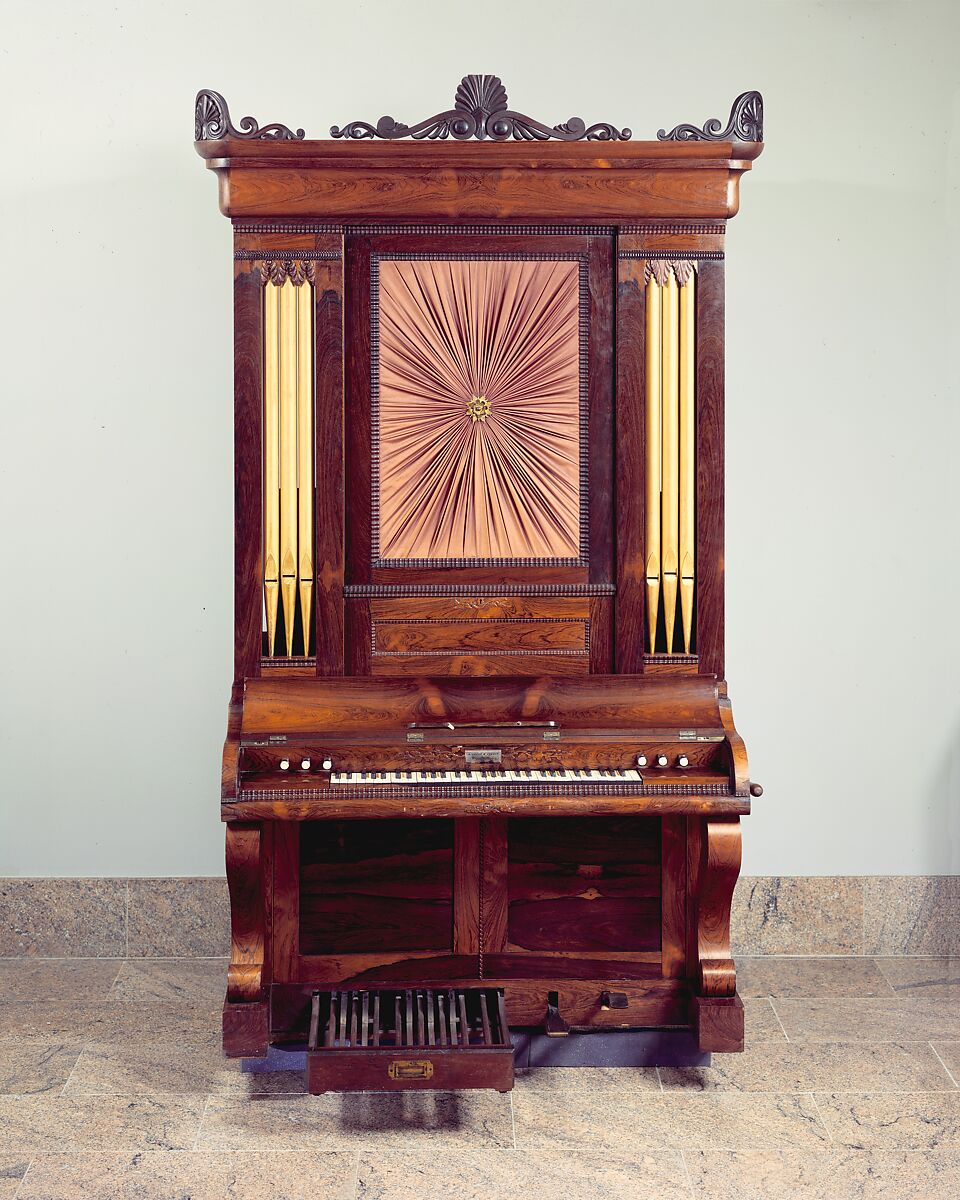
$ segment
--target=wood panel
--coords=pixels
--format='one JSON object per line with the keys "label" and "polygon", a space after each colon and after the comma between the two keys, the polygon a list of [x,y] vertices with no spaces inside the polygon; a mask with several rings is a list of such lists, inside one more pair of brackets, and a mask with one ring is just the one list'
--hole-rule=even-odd
{"label": "wood panel", "polygon": [[644,633],[645,627],[644,566],[645,425],[645,318],[644,263],[635,259],[619,258],[617,266],[617,560],[617,582],[615,652],[616,671],[623,673],[641,673],[644,669]]}
{"label": "wood panel", "polygon": [[614,563],[614,485],[615,477],[613,404],[614,400],[614,248],[612,238],[595,238],[590,241],[588,253],[588,273],[590,298],[588,337],[588,385],[589,429],[587,446],[589,489],[589,581],[594,584],[612,582]]}
{"label": "wood panel", "polygon": [[[344,671],[344,434],[343,263],[340,259],[316,261],[315,278],[316,496],[316,566],[315,570],[316,622],[316,674],[321,675],[342,675]],[[316,235],[316,249],[328,253],[342,253],[343,241],[340,235]]]}
{"label": "wood panel", "polygon": [[262,284],[258,265],[245,261],[234,263],[234,339],[235,577],[235,678],[240,680],[258,675],[262,643],[262,571],[261,548],[262,497]]}
{"label": "wood panel", "polygon": [[481,880],[482,884],[481,909],[482,950],[485,955],[501,953],[506,947],[508,918],[508,821],[501,817],[488,817],[482,823]]}
{"label": "wood panel", "polygon": [[454,845],[454,884],[453,955],[475,955],[479,952],[480,906],[481,840],[480,832],[481,818],[463,818],[455,821]]}
{"label": "wood panel", "polygon": [[664,977],[682,977],[686,972],[686,905],[687,901],[686,846],[686,822],[683,816],[667,816],[661,820],[661,898],[662,910],[661,933],[661,964]]}
{"label": "wood panel", "polygon": [[319,730],[396,730],[411,721],[537,720],[549,717],[582,729],[635,727],[644,729],[721,728],[717,681],[700,676],[653,679],[596,675],[577,680],[556,679],[548,676],[533,680],[500,680],[493,682],[465,679],[432,680],[429,685],[410,679],[379,680],[347,677],[334,681],[295,678],[280,680],[265,678],[248,681],[244,690],[243,735],[274,732],[315,734]]}
{"label": "wood panel", "polygon": [[306,955],[408,950],[450,950],[452,945],[453,893],[453,826],[449,821],[427,819],[415,822],[398,820],[318,822],[305,825],[300,836],[300,951]]}
{"label": "wood panel", "polygon": [[477,620],[589,620],[591,615],[591,597],[572,596],[482,595],[446,595],[403,598],[371,599],[370,604],[371,619],[375,622],[395,622],[413,619],[437,622],[462,622],[470,617]]}
{"label": "wood panel", "polygon": [[646,951],[660,948],[660,824],[643,817],[605,817],[584,821],[576,818],[511,820],[509,828],[509,949],[513,951]]}
{"label": "wood panel", "polygon": [[697,452],[696,590],[695,595],[696,644],[699,657],[699,671],[723,678],[724,672],[724,583],[723,568],[724,546],[723,526],[724,518],[724,263],[720,260],[709,260],[699,263],[696,294],[697,346],[696,378]]}
{"label": "wood panel", "polygon": [[556,677],[582,676],[589,672],[589,654],[585,651],[551,654],[548,660],[544,654],[519,654],[470,651],[458,654],[433,653],[428,655],[377,655],[370,658],[369,672],[373,676],[408,676],[507,677],[534,677],[544,674],[545,667]]}
{"label": "wood panel", "polygon": [[[532,620],[442,621],[373,622],[372,629],[374,654],[418,654],[438,652],[469,654],[489,651],[538,653],[542,651],[570,650],[587,651],[588,622],[584,620],[552,620],[542,618]],[[549,662],[544,662],[543,669],[549,669]]]}
{"label": "wood panel", "polygon": [[226,872],[231,904],[231,955],[227,975],[227,999],[231,1002],[254,1001],[263,999],[269,981],[266,926],[267,855],[262,826],[257,823],[234,822],[226,826]]}

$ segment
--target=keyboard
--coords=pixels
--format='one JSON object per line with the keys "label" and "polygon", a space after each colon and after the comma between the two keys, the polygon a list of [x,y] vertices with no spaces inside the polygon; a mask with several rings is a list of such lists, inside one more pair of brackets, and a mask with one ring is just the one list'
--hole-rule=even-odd
{"label": "keyboard", "polygon": [[554,770],[425,771],[345,772],[333,772],[330,777],[331,785],[422,785],[464,784],[589,783],[643,782],[640,772],[634,769],[603,769],[583,770]]}

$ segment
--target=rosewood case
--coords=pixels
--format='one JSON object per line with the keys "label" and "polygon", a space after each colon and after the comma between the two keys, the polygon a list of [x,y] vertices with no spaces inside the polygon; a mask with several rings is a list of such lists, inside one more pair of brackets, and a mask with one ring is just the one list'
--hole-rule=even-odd
{"label": "rosewood case", "polygon": [[[760,151],[759,99],[736,103],[727,128],[681,126],[656,141],[630,141],[615,126],[542,125],[510,110],[498,79],[467,76],[452,110],[414,126],[356,123],[314,142],[278,125],[234,124],[216,92],[198,96],[196,149],[217,177],[221,210],[233,222],[236,555],[234,673],[221,780],[233,938],[222,1027],[226,1055],[264,1057],[271,1045],[309,1047],[309,1088],[510,1086],[508,1027],[690,1030],[701,1052],[743,1049],[743,1014],[730,947],[730,904],[740,865],[740,820],[757,794],[732,716],[724,664],[724,240],[743,174]],[[419,996],[434,1022],[404,1039],[405,1018],[372,1005],[417,1006]],[[457,1042],[450,1007],[472,1014]]]}

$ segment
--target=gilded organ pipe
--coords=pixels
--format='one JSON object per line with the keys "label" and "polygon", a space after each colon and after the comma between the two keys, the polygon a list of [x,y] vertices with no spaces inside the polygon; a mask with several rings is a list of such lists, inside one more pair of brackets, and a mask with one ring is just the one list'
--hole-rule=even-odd
{"label": "gilded organ pipe", "polygon": [[[648,262],[646,289],[645,399],[646,403],[645,570],[649,653],[690,653],[694,646],[695,551],[696,525],[695,299],[696,273],[692,262]],[[665,638],[659,651],[657,645],[658,620],[662,608]],[[681,622],[677,626],[678,598]]]}
{"label": "gilded organ pipe", "polygon": [[660,594],[661,448],[661,287],[651,271],[646,282],[645,389],[645,556],[646,602],[650,653],[655,651]]}
{"label": "gilded organ pipe", "polygon": [[279,311],[279,287],[268,281],[264,289],[263,326],[264,349],[263,386],[263,563],[265,619],[267,636],[267,653],[273,655],[275,645],[279,592],[280,535],[279,528],[279,372],[278,349]]}
{"label": "gilded organ pipe", "polygon": [[[264,267],[263,336],[263,575],[267,656],[293,655],[298,606],[304,638],[303,655],[309,654],[314,597],[314,553],[313,300],[312,275],[292,264],[267,263]],[[278,612],[283,611],[283,635],[278,649]]]}
{"label": "gilded organ pipe", "polygon": [[695,273],[691,268],[680,288],[679,440],[679,575],[681,614],[684,653],[691,653],[695,575],[695,292]]}
{"label": "gilded organ pipe", "polygon": [[314,580],[313,523],[314,499],[313,409],[312,394],[313,358],[312,287],[304,282],[297,290],[297,355],[298,377],[297,393],[298,451],[297,485],[298,489],[298,561],[299,593],[304,655],[309,654]]}
{"label": "gilded organ pipe", "polygon": [[279,456],[280,542],[280,589],[285,631],[286,655],[292,657],[297,584],[297,291],[291,279],[286,279],[280,290],[280,389]]}
{"label": "gilded organ pipe", "polygon": [[673,650],[678,590],[679,538],[679,313],[677,281],[671,269],[662,292],[662,432],[661,503],[662,525],[661,536],[662,600],[664,612],[667,653]]}

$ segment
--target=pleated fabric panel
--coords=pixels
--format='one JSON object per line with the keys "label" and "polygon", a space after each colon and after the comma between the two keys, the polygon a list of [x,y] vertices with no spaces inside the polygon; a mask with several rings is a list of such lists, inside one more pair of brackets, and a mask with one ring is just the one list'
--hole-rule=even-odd
{"label": "pleated fabric panel", "polygon": [[578,558],[580,549],[580,462],[579,273],[576,261],[438,260],[381,260],[379,267],[379,477],[379,557],[388,560]]}

